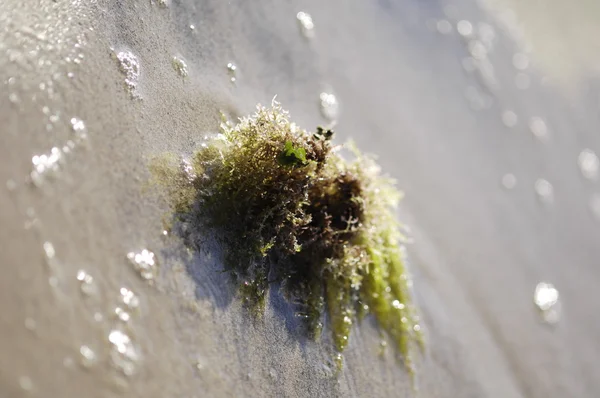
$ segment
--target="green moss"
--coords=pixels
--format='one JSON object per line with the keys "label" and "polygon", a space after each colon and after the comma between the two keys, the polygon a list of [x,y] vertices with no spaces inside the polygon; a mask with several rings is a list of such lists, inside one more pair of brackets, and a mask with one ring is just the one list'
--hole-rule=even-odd
{"label": "green moss", "polygon": [[[298,315],[305,319],[309,335],[319,337],[324,319],[328,319],[336,351],[340,353],[345,349],[354,323],[370,312],[396,346],[408,369],[412,372],[411,354],[423,341],[411,299],[401,245],[402,238],[395,212],[400,195],[391,180],[381,176],[378,167],[372,159],[361,154],[352,144],[347,145],[356,155],[353,161],[343,160],[331,142],[333,131],[319,128],[313,134],[300,129],[288,121],[288,114],[274,101],[272,108],[258,107],[257,113],[234,124],[222,123],[222,134],[195,152],[190,162],[181,168],[174,159],[155,162],[153,174],[169,187],[167,191],[178,218],[198,227],[212,229],[225,246],[225,267],[234,275],[241,298],[259,315],[270,283],[278,280],[286,297],[298,305]],[[337,363],[341,364],[341,355],[336,355]]]}

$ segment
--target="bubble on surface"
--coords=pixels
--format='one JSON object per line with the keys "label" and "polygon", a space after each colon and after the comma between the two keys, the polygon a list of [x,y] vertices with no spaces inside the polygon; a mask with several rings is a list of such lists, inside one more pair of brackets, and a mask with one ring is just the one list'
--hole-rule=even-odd
{"label": "bubble on surface", "polygon": [[237,78],[237,67],[234,63],[230,62],[227,64],[227,68],[229,72],[230,76],[230,80],[232,83],[236,82]]}
{"label": "bubble on surface", "polygon": [[543,203],[548,204],[552,203],[554,199],[554,189],[551,183],[544,179],[537,179],[534,185],[534,188],[539,200]]}
{"label": "bubble on surface", "polygon": [[114,312],[114,313],[119,320],[126,323],[131,319],[131,315],[121,307],[115,307]]}
{"label": "bubble on surface", "polygon": [[503,112],[502,117],[502,121],[505,126],[509,128],[511,128],[515,126],[518,122],[518,117],[516,113],[510,110],[507,110]]}
{"label": "bubble on surface", "polygon": [[77,140],[86,140],[87,138],[87,129],[84,122],[81,119],[74,117],[70,120],[72,130],[74,133]]}
{"label": "bubble on surface", "polygon": [[63,366],[68,369],[72,369],[74,366],[75,361],[70,357],[65,357],[63,360]]}
{"label": "bubble on surface", "polygon": [[542,317],[545,322],[551,324],[558,322],[560,315],[560,309],[559,292],[551,283],[543,282],[537,283],[534,293],[534,302]]}
{"label": "bubble on surface", "polygon": [[82,367],[86,368],[90,368],[96,364],[97,360],[97,356],[95,352],[88,346],[86,345],[82,345],[79,350],[80,356],[80,363]]}
{"label": "bubble on surface", "polygon": [[26,318],[24,324],[26,329],[30,331],[34,331],[37,327],[37,325],[36,321],[32,318]]}
{"label": "bubble on surface", "polygon": [[462,36],[468,37],[472,35],[473,33],[473,27],[471,23],[466,20],[462,20],[457,23],[457,32]]}
{"label": "bubble on surface", "polygon": [[89,296],[97,293],[97,287],[94,281],[94,278],[85,271],[83,270],[79,270],[76,277],[80,284],[80,288],[82,293]]}
{"label": "bubble on surface", "polygon": [[21,376],[18,381],[19,381],[19,385],[23,391],[29,391],[33,390],[33,382],[30,377],[26,376]]}
{"label": "bubble on surface", "polygon": [[450,22],[446,20],[438,20],[436,24],[436,28],[439,33],[446,35],[451,33],[452,31],[452,26]]}
{"label": "bubble on surface", "polygon": [[178,75],[184,78],[188,76],[188,67],[186,62],[180,57],[175,56],[173,57],[172,58],[172,66],[174,70],[178,73]]}
{"label": "bubble on surface", "polygon": [[405,308],[405,305],[398,300],[393,300],[392,305],[395,309],[399,309],[401,310]]}
{"label": "bubble on surface", "polygon": [[300,29],[303,36],[307,38],[311,38],[314,37],[314,23],[311,15],[303,11],[297,13],[296,17],[299,23]]}
{"label": "bubble on surface", "polygon": [[528,68],[529,64],[529,59],[526,54],[520,53],[515,53],[513,56],[512,62],[514,67],[519,70],[524,70]]}
{"label": "bubble on surface", "polygon": [[546,124],[542,118],[538,117],[533,117],[530,119],[529,126],[530,130],[535,137],[541,140],[547,139],[548,134],[548,129]]}
{"label": "bubble on surface", "polygon": [[124,287],[123,286],[120,290],[120,292],[121,300],[129,310],[134,310],[138,308],[140,303],[139,297],[132,291]]}
{"label": "bubble on surface", "polygon": [[491,25],[486,23],[479,23],[478,26],[479,38],[485,45],[489,49],[493,48],[493,43],[496,38],[495,28]]}
{"label": "bubble on surface", "polygon": [[30,174],[31,180],[33,184],[39,187],[51,176],[53,176],[60,170],[60,166],[64,163],[64,155],[62,150],[57,147],[53,147],[50,152],[46,154],[36,155],[32,157],[33,169]]}
{"label": "bubble on surface", "polygon": [[[27,218],[25,222],[24,223],[24,227],[27,231],[28,230],[34,227],[39,227],[39,218],[36,217],[35,211],[32,207],[28,207],[25,213]],[[46,256],[46,260],[48,265],[54,265],[52,264],[54,260],[50,259]],[[45,254],[46,254],[46,247],[43,246]]]}
{"label": "bubble on surface", "polygon": [[116,57],[119,63],[120,70],[125,76],[125,85],[128,91],[132,97],[137,97],[137,87],[141,71],[140,64],[138,58],[132,53],[128,51],[122,51],[118,53],[117,52]]}
{"label": "bubble on surface", "polygon": [[12,192],[13,191],[17,188],[17,183],[12,179],[8,179],[6,182],[6,188],[7,190]]}
{"label": "bubble on surface", "polygon": [[140,358],[138,351],[129,336],[123,332],[117,329],[114,329],[109,332],[108,339],[111,345],[111,349],[110,356],[112,364],[126,376],[132,376],[135,372],[137,363]]}
{"label": "bubble on surface", "polygon": [[189,159],[187,158],[182,158],[180,162],[180,168],[181,170],[185,175],[187,179],[192,184],[197,177],[197,176],[191,163]]}
{"label": "bubble on surface", "polygon": [[517,180],[514,174],[510,173],[506,173],[502,178],[502,185],[505,189],[510,190],[514,189],[517,183]]}
{"label": "bubble on surface", "polygon": [[47,241],[42,245],[46,259],[49,261],[53,260],[55,258],[56,252],[54,246],[51,242]]}
{"label": "bubble on surface", "polygon": [[600,167],[600,161],[598,157],[595,152],[590,149],[584,149],[579,155],[578,160],[578,164],[581,172],[584,178],[588,179],[593,180],[597,179]]}
{"label": "bubble on surface", "polygon": [[58,287],[59,283],[59,281],[57,277],[56,276],[52,276],[48,278],[48,282],[51,287],[56,288]]}
{"label": "bubble on surface", "polygon": [[15,93],[10,93],[8,97],[10,102],[14,104],[16,104],[20,102],[20,100],[17,94]]}
{"label": "bubble on surface", "polygon": [[333,93],[322,92],[320,95],[320,107],[322,115],[326,118],[331,121],[337,119],[339,112],[339,107],[340,109],[339,103],[336,97]]}
{"label": "bubble on surface", "polygon": [[488,49],[486,47],[484,43],[479,40],[471,40],[468,44],[468,48],[469,52],[474,59],[477,60],[482,60],[486,58],[488,53]]}
{"label": "bubble on surface", "polygon": [[592,194],[589,200],[589,207],[592,213],[596,218],[596,219],[600,220],[600,193],[595,193],[593,194]]}
{"label": "bubble on surface", "polygon": [[140,275],[143,279],[152,282],[155,278],[157,274],[157,266],[154,253],[146,249],[144,249],[139,252],[131,252],[127,254],[127,257],[131,262],[135,269]]}

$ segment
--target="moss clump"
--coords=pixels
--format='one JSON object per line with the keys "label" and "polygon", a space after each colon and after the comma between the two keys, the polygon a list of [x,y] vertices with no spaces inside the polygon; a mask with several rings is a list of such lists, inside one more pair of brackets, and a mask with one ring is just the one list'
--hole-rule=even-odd
{"label": "moss clump", "polygon": [[190,162],[169,173],[163,165],[155,165],[155,175],[171,184],[170,195],[179,218],[191,224],[215,229],[225,248],[225,266],[236,278],[242,297],[253,309],[261,311],[269,284],[278,280],[285,295],[299,307],[298,314],[304,318],[311,334],[316,337],[320,332],[325,312],[329,320],[336,350],[341,353],[347,345],[352,325],[365,314],[371,313],[393,341],[411,372],[411,350],[422,343],[420,328],[410,298],[407,275],[403,261],[400,233],[394,210],[400,196],[392,181],[382,176],[373,160],[362,155],[351,145],[356,158],[352,161],[343,160],[331,143],[332,131],[319,128],[313,134],[299,129],[288,120],[288,115],[275,101],[270,109],[259,106],[256,113],[234,125],[226,122],[222,124],[222,134],[195,152]]}

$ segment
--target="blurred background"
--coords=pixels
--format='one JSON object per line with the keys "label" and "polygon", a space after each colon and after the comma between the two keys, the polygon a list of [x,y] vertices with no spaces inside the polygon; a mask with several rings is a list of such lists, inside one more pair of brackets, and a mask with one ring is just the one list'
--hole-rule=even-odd
{"label": "blurred background", "polygon": [[[0,5],[0,325],[0,397],[316,397],[595,397],[600,395],[599,255],[600,209],[599,166],[600,51],[598,42],[600,3],[589,0],[563,2],[556,0],[424,0],[332,1],[103,0],[4,0]],[[371,318],[354,327],[341,374],[335,375],[330,340],[310,341],[301,331],[292,306],[271,288],[264,318],[254,320],[242,307],[220,263],[219,251],[211,247],[193,254],[163,228],[170,213],[159,192],[148,187],[150,159],[167,151],[186,156],[219,128],[220,111],[233,118],[251,113],[258,103],[269,104],[275,95],[297,124],[307,129],[334,122],[339,143],[353,138],[361,149],[374,155],[405,194],[398,217],[409,227],[411,242],[407,247],[414,292],[426,337],[426,350],[417,361],[417,377],[414,385]]]}

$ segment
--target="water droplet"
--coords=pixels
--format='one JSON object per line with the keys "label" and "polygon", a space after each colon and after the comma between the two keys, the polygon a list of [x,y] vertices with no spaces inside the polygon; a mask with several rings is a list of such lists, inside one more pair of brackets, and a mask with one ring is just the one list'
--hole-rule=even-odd
{"label": "water droplet", "polygon": [[54,175],[60,168],[60,164],[64,162],[63,152],[57,147],[53,147],[50,152],[47,154],[36,155],[32,157],[33,170],[30,174],[31,180],[38,187],[42,185],[46,179],[46,177]]}
{"label": "water droplet", "polygon": [[502,185],[505,189],[509,190],[514,189],[517,183],[517,180],[514,174],[508,173],[502,177]]}
{"label": "water droplet", "polygon": [[405,307],[405,305],[398,300],[393,300],[392,305],[395,309],[403,310]]}
{"label": "water droplet", "polygon": [[83,121],[80,119],[74,117],[70,119],[72,129],[77,139],[82,141],[86,139],[87,139],[87,129]]}
{"label": "water droplet", "polygon": [[129,321],[131,317],[129,313],[120,307],[116,307],[114,310],[114,312],[117,317],[120,321],[125,322],[125,323]]}
{"label": "water droplet", "polygon": [[22,390],[27,391],[31,391],[33,388],[33,383],[30,377],[26,376],[21,376],[19,379],[19,384]]}
{"label": "water droplet", "polygon": [[184,78],[188,76],[188,68],[186,63],[182,58],[175,56],[172,59],[172,66],[175,71],[182,77]]}
{"label": "water droplet", "polygon": [[190,30],[194,31],[195,29],[195,25],[192,24],[189,26]]}
{"label": "water droplet", "polygon": [[124,374],[124,375],[129,376],[135,372],[137,363],[139,359],[139,355],[132,341],[128,335],[119,330],[114,329],[109,334],[108,339],[112,346],[111,353],[111,358],[112,364]]}
{"label": "water droplet", "polygon": [[133,265],[135,270],[139,273],[142,278],[146,280],[151,281],[156,277],[157,271],[157,266],[155,261],[155,257],[154,253],[146,249],[144,249],[138,253],[132,252],[128,253],[127,257]]}
{"label": "water droplet", "polygon": [[529,64],[529,59],[526,54],[520,53],[515,53],[513,56],[513,61],[512,59],[513,65],[514,67],[519,70],[524,70],[528,68]]}
{"label": "water droplet", "polygon": [[231,62],[227,64],[227,68],[231,76],[230,79],[232,83],[235,82],[236,82],[237,66]]}
{"label": "water droplet", "polygon": [[335,120],[338,116],[339,112],[339,104],[337,99],[335,95],[331,93],[323,92],[320,95],[321,112],[324,117],[331,121]]}
{"label": "water droplet", "polygon": [[91,368],[97,361],[97,357],[95,353],[90,347],[86,345],[82,345],[79,350],[81,358],[80,359],[81,366],[85,368]]}
{"label": "water droplet", "polygon": [[82,292],[86,295],[93,295],[97,293],[97,287],[94,281],[93,277],[83,270],[79,270],[77,273],[77,279],[80,283],[80,288]]}
{"label": "water droplet", "polygon": [[545,121],[539,117],[532,117],[529,123],[529,127],[534,136],[539,139],[543,140],[547,138],[548,134],[548,130]]}
{"label": "water droplet", "polygon": [[344,357],[343,356],[341,353],[336,353],[333,358],[333,361],[335,365],[338,370],[342,369]]}
{"label": "water droplet", "polygon": [[190,160],[186,158],[182,158],[180,164],[180,168],[182,172],[186,175],[187,179],[190,183],[193,183],[195,179],[196,180],[197,176],[191,163]]}
{"label": "water droplet", "polygon": [[25,328],[30,331],[34,331],[36,329],[37,325],[36,321],[34,319],[30,318],[26,318],[25,321]]}
{"label": "water droplet", "polygon": [[446,35],[446,34],[450,34],[452,30],[452,26],[449,21],[445,20],[438,20],[436,24],[436,28],[439,33]]}
{"label": "water droplet", "polygon": [[552,284],[544,282],[537,283],[534,293],[534,303],[538,309],[544,321],[551,324],[558,322],[560,314],[559,301],[559,292]]}
{"label": "water droplet", "polygon": [[137,96],[136,91],[138,82],[140,75],[141,70],[139,61],[137,57],[132,53],[128,51],[122,51],[115,55],[119,62],[120,70],[125,76],[125,84],[127,89],[133,98]]}
{"label": "water droplet", "polygon": [[473,27],[471,23],[470,22],[465,20],[462,20],[457,23],[457,30],[460,35],[463,36],[467,37],[472,35],[473,31]]}
{"label": "water droplet", "polygon": [[589,203],[590,211],[591,209],[593,215],[599,220],[600,220],[600,193],[594,193],[590,198]]}
{"label": "water droplet", "polygon": [[508,110],[507,110],[503,112],[502,117],[502,121],[505,126],[509,128],[510,128],[514,127],[517,123],[518,122],[518,118],[515,112]]}
{"label": "water droplet", "polygon": [[584,149],[579,155],[578,160],[578,164],[581,172],[583,176],[587,179],[597,179],[600,166],[600,161],[598,157],[592,150],[588,149]]}
{"label": "water droplet", "polygon": [[299,23],[300,29],[304,37],[309,38],[314,37],[314,25],[313,20],[310,14],[301,11],[297,13],[296,17]]}
{"label": "water droplet", "polygon": [[481,41],[477,40],[471,40],[468,44],[469,53],[470,53],[472,57],[476,60],[484,60],[487,56],[488,51],[486,47]]}
{"label": "water droplet", "polygon": [[56,254],[55,249],[52,243],[48,241],[47,241],[43,243],[43,248],[46,259],[49,261],[53,260]]}
{"label": "water droplet", "polygon": [[495,33],[494,27],[492,25],[485,23],[479,23],[478,26],[479,36],[483,43],[485,43],[487,47],[491,47],[493,42],[494,41],[496,36]]}
{"label": "water droplet", "polygon": [[554,196],[554,191],[553,187],[547,180],[543,179],[539,179],[535,181],[534,187],[535,191],[538,196],[539,200],[543,203],[548,204],[553,202]]}
{"label": "water droplet", "polygon": [[65,357],[63,360],[63,366],[68,369],[72,369],[74,366],[74,362],[73,358],[69,357]]}
{"label": "water droplet", "polygon": [[6,187],[8,191],[13,191],[16,189],[17,185],[15,181],[11,179],[8,179],[6,182]]}
{"label": "water droplet", "polygon": [[120,290],[121,300],[127,307],[128,309],[133,310],[137,309],[139,306],[140,302],[138,296],[132,291],[124,287],[123,286]]}

